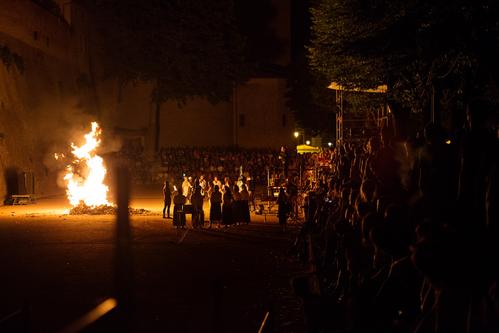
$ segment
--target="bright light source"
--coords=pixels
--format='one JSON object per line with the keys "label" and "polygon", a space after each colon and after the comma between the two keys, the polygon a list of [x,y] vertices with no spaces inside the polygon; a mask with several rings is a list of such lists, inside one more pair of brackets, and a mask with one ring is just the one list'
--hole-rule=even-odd
{"label": "bright light source", "polygon": [[451,140],[447,140],[445,143],[449,145],[452,143]]}
{"label": "bright light source", "polygon": [[306,142],[307,145],[310,145],[310,141],[308,139]]}
{"label": "bright light source", "polygon": [[104,165],[104,161],[96,152],[101,143],[101,135],[102,131],[97,122],[91,122],[91,132],[84,135],[85,141],[84,145],[78,146],[72,143],[71,145],[74,158],[73,162],[66,166],[66,172],[64,179],[67,183],[67,187],[66,191],[68,199],[73,207],[77,206],[82,202],[86,205],[92,207],[103,205],[110,205],[107,196],[109,189],[104,183],[107,171]]}
{"label": "bright light source", "polygon": [[297,131],[294,132],[294,137],[297,138],[298,138],[299,134],[299,132]]}
{"label": "bright light source", "polygon": [[332,143],[330,142],[328,142],[328,146],[331,147],[332,145]]}

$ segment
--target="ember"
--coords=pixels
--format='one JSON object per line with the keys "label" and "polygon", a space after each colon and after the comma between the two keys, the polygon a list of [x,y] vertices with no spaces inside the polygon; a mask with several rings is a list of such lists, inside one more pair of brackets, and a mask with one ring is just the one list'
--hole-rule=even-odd
{"label": "ember", "polygon": [[[70,210],[69,214],[72,215],[113,215],[117,212],[117,207],[106,205],[93,206],[93,207],[86,205],[83,203],[78,204],[80,205],[75,206]],[[150,211],[143,209],[136,209],[129,207],[129,211],[130,215],[151,215]]]}

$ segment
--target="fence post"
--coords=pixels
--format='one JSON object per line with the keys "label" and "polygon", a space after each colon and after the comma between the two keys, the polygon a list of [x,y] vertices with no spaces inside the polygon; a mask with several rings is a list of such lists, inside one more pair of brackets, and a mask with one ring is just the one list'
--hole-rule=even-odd
{"label": "fence post", "polygon": [[133,266],[131,246],[131,236],[129,216],[129,176],[128,171],[124,168],[116,168],[117,182],[117,193],[116,195],[118,208],[117,209],[116,234],[115,243],[115,290],[118,303],[119,315],[119,325],[122,331],[131,331],[130,323],[134,305],[133,284]]}

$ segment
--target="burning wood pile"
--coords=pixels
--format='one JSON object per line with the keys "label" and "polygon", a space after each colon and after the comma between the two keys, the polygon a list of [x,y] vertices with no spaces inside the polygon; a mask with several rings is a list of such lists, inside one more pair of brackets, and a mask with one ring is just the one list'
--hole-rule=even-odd
{"label": "burning wood pile", "polygon": [[[97,122],[91,122],[91,131],[84,135],[85,142],[80,146],[71,143],[73,159],[69,160],[64,177],[66,184],[66,195],[72,206],[69,215],[80,215],[84,214],[93,215],[106,215],[115,214],[117,208],[107,199],[109,188],[104,182],[107,172],[102,157],[97,154],[97,149],[101,143],[101,135],[102,131]],[[129,208],[130,214],[146,214],[150,212],[143,209],[135,209]],[[55,159],[66,158],[65,154],[54,154]]]}
{"label": "burning wood pile", "polygon": [[[79,204],[79,205],[72,207],[69,213],[71,215],[114,215],[117,211],[117,207],[109,205],[89,206],[83,203]],[[136,209],[129,207],[129,215],[150,215],[151,213],[150,211],[143,209]]]}

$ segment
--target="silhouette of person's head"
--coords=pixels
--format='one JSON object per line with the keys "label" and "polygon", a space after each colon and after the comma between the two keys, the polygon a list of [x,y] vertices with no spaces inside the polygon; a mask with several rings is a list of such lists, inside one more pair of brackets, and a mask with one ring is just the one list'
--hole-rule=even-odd
{"label": "silhouette of person's head", "polygon": [[281,187],[279,189],[279,195],[284,195],[285,193],[284,189],[285,188]]}

